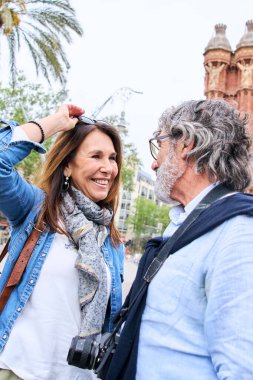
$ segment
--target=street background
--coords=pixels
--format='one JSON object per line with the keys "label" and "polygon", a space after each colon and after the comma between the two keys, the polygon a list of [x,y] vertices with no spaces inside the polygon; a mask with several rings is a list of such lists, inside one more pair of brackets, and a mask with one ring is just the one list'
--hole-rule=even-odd
{"label": "street background", "polygon": [[135,277],[137,271],[138,265],[132,261],[132,257],[126,256],[125,261],[124,275],[123,292],[123,300],[124,300],[130,289],[133,281]]}

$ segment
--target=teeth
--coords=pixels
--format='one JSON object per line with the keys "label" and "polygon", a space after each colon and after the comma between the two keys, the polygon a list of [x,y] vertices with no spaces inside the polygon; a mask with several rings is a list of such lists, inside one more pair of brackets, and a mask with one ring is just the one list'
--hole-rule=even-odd
{"label": "teeth", "polygon": [[95,182],[102,185],[107,185],[109,182],[109,180],[96,180],[95,178],[94,182]]}

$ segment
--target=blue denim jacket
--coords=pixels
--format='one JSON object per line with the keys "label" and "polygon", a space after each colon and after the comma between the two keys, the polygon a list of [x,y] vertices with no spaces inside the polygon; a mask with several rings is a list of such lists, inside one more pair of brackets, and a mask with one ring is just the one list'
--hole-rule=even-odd
{"label": "blue denim jacket", "polygon": [[[12,131],[15,127],[16,123],[12,122],[0,130],[0,211],[7,217],[11,227],[11,241],[9,246],[8,255],[3,272],[0,278],[0,294],[28,237],[32,230],[36,219],[40,211],[44,197],[44,193],[38,188],[28,183],[20,176],[13,166],[21,161],[34,149],[41,153],[45,152],[41,145],[36,143],[25,141],[10,142],[12,135]],[[0,350],[1,352],[7,341],[14,323],[23,309],[33,290],[50,247],[54,238],[55,234],[50,231],[45,229],[41,235],[36,245],[20,282],[13,291],[6,306],[0,316]],[[105,324],[107,330],[111,331],[113,327],[113,319],[118,310],[121,306],[122,300],[122,292],[121,283],[123,280],[124,246],[120,244],[117,249],[110,244],[110,239],[108,236],[102,248],[105,260],[110,270],[112,281],[110,300],[110,314],[107,319]]]}

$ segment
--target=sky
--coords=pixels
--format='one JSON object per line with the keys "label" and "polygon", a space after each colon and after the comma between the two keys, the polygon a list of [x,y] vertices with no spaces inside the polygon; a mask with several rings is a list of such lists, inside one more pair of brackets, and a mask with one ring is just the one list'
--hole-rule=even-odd
{"label": "sky", "polygon": [[[209,41],[214,35],[214,25],[221,22],[227,25],[226,34],[234,51],[245,31],[246,20],[253,19],[253,0],[190,0],[69,0],[76,11],[76,15],[84,30],[83,38],[73,36],[73,43],[65,48],[71,66],[67,78],[67,88],[72,102],[85,108],[88,117],[109,98],[114,98],[98,115],[99,119],[111,114],[120,114],[124,109],[129,133],[128,140],[135,145],[143,164],[143,169],[150,174],[152,159],[149,153],[148,140],[157,126],[159,117],[166,108],[186,100],[204,98],[204,79],[203,52]],[[39,82],[41,78],[37,79],[26,57],[22,57],[21,65],[28,79]],[[133,94],[125,102],[122,96],[123,92],[118,90],[125,87],[130,88],[143,94]]]}

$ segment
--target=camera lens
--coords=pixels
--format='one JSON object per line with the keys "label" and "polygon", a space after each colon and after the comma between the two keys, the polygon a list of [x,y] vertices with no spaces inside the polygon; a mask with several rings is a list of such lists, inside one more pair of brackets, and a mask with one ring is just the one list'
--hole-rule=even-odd
{"label": "camera lens", "polygon": [[78,336],[77,336],[72,339],[72,341],[71,346],[69,350],[68,356],[67,358],[68,364],[79,367],[79,368],[88,369],[93,369],[95,365],[99,349],[99,345],[96,341],[91,338],[82,338]]}
{"label": "camera lens", "polygon": [[93,357],[93,351],[92,349],[93,345],[93,341],[89,339],[83,339],[82,341],[77,348],[77,349],[80,353],[80,355],[79,362],[80,362],[79,366],[82,368],[92,369]]}

